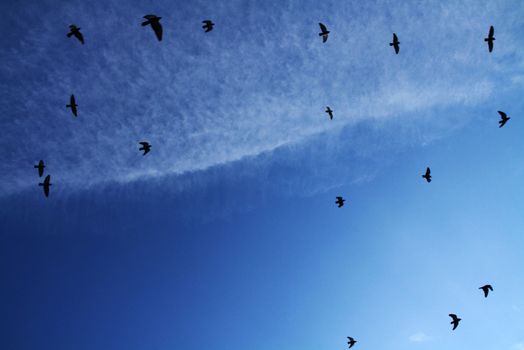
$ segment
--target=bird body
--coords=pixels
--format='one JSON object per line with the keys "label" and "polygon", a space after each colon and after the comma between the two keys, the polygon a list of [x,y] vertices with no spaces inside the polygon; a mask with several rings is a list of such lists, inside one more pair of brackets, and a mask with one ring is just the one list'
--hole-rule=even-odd
{"label": "bird body", "polygon": [[45,166],[43,160],[40,160],[38,164],[33,167],[38,169],[39,177],[43,176]]}
{"label": "bird body", "polygon": [[493,41],[495,40],[494,35],[494,27],[492,26],[490,26],[489,33],[488,32],[488,37],[483,40],[488,43],[488,48],[489,52],[492,52],[493,48]]}
{"label": "bird body", "polygon": [[74,96],[73,93],[70,97],[70,104],[66,105],[67,108],[71,108],[71,110],[74,116],[77,117],[77,110],[78,104],[77,106],[76,101]]}
{"label": "bird body", "polygon": [[338,206],[339,208],[343,206],[345,201],[346,200],[342,198],[344,197],[338,196],[336,198],[336,202],[335,202]]}
{"label": "bird body", "polygon": [[47,175],[43,183],[39,183],[39,186],[43,186],[44,193],[47,198],[49,195],[49,191],[50,187],[52,184],[50,182],[50,175]]}
{"label": "bird body", "polygon": [[162,35],[163,31],[162,26],[159,21],[163,17],[159,17],[155,15],[145,15],[143,18],[147,19],[147,21],[142,22],[142,26],[151,25],[152,28],[159,42],[162,40]]}
{"label": "bird body", "polygon": [[461,320],[462,319],[458,318],[456,314],[449,314],[449,315],[452,319],[451,324],[453,324],[453,329],[451,330],[455,330],[458,327],[459,323]]}
{"label": "bird body", "polygon": [[331,121],[333,118],[333,110],[330,110],[332,109],[328,106],[327,105],[325,113],[326,112],[329,116]]}
{"label": "bird body", "polygon": [[348,337],[348,343],[349,347],[347,348],[352,348],[355,344],[358,341],[354,340],[354,338],[348,336],[347,339]]}
{"label": "bird body", "polygon": [[431,175],[431,171],[429,167],[427,167],[426,172],[424,175],[421,176],[425,179],[426,179],[427,182],[430,183],[432,179]]}
{"label": "bird body", "polygon": [[489,293],[489,291],[493,291],[493,290],[492,286],[488,284],[489,285],[485,285],[479,288],[480,289],[482,289],[484,293],[485,297],[486,299]]}
{"label": "bird body", "polygon": [[67,35],[67,37],[70,37],[74,35],[81,43],[82,44],[84,44],[84,39],[82,34],[80,31],[81,28],[80,28],[73,24],[69,25],[70,31]]}
{"label": "bird body", "polygon": [[397,34],[393,33],[393,42],[389,44],[389,45],[394,47],[395,53],[398,54],[399,52],[399,46],[400,42],[398,40]]}
{"label": "bird body", "polygon": [[151,145],[147,142],[143,141],[145,142],[138,142],[143,146],[139,148],[139,150],[145,152],[143,153],[144,157],[147,153],[149,153],[151,149]]}
{"label": "bird body", "polygon": [[507,114],[505,112],[499,111],[497,112],[501,115],[501,120],[499,120],[499,128],[501,128],[509,121],[510,117],[507,117]]}
{"label": "bird body", "polygon": [[322,23],[319,23],[319,24],[321,31],[319,34],[319,36],[322,36],[323,42],[324,44],[327,41],[330,31],[328,31],[326,26]]}
{"label": "bird body", "polygon": [[205,20],[201,22],[205,25],[203,25],[202,28],[205,29],[205,32],[209,32],[209,31],[213,30],[213,26],[216,25],[210,20]]}

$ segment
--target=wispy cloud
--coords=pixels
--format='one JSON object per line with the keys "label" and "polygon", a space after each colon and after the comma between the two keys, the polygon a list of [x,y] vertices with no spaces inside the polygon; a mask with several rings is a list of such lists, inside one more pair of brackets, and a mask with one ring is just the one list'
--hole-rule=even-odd
{"label": "wispy cloud", "polygon": [[[30,165],[43,157],[56,180],[64,185],[81,186],[110,182],[123,182],[196,171],[273,151],[277,148],[310,140],[312,136],[350,127],[363,120],[388,120],[447,106],[473,105],[484,101],[502,83],[498,77],[514,70],[511,64],[500,64],[505,58],[518,56],[518,12],[506,2],[470,1],[435,5],[378,1],[364,5],[327,1],[320,9],[314,1],[268,2],[247,8],[241,0],[211,8],[199,3],[179,7],[166,2],[155,7],[164,25],[164,41],[158,44],[150,30],[139,26],[141,16],[150,11],[139,4],[114,2],[99,4],[72,1],[52,9],[34,9],[40,13],[28,29],[20,28],[20,42],[7,42],[0,69],[3,90],[8,91],[0,103],[0,110],[4,116],[0,123],[3,131],[0,193],[10,193],[35,184]],[[495,52],[488,56],[482,38],[491,23],[499,28]],[[85,46],[66,38],[64,33],[71,22],[80,25],[86,39]],[[79,118],[74,120],[64,106],[70,93],[75,93],[79,106]],[[325,22],[333,33],[326,44],[321,43],[317,34],[319,21]],[[387,44],[394,30],[401,39],[401,55],[394,55]],[[199,25],[203,17],[212,17],[217,26],[213,32],[204,34]],[[143,158],[136,149],[140,140],[150,141],[154,150]],[[327,104],[335,110],[335,119],[329,123],[323,110]],[[486,13],[497,13],[497,17],[487,17]]]}
{"label": "wispy cloud", "polygon": [[424,342],[431,341],[432,339],[432,337],[425,334],[426,333],[419,332],[414,334],[413,334],[408,338],[410,342]]}

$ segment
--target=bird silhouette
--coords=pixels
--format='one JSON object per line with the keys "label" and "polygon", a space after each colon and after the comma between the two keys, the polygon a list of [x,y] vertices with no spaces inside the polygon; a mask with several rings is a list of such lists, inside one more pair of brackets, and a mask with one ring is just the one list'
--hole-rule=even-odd
{"label": "bird silhouette", "polygon": [[452,319],[451,324],[453,324],[453,329],[451,330],[455,330],[459,324],[459,323],[461,320],[462,319],[458,318],[456,314],[449,314],[449,315]]}
{"label": "bird silhouette", "polygon": [[70,104],[66,105],[66,108],[71,108],[71,110],[74,116],[77,117],[77,109],[78,105],[76,103],[74,95],[72,94],[70,97]]}
{"label": "bird silhouette", "polygon": [[393,33],[393,42],[391,43],[389,43],[389,45],[394,47],[395,53],[398,54],[399,52],[399,46],[400,42],[398,40],[397,34]]}
{"label": "bird silhouette", "polygon": [[144,157],[147,153],[149,153],[151,149],[151,145],[147,142],[143,141],[145,142],[138,142],[143,146],[139,148],[139,150],[145,152],[143,153]]}
{"label": "bird silhouette", "polygon": [[50,175],[47,175],[45,178],[43,183],[39,183],[39,186],[43,186],[44,193],[47,198],[49,195],[50,186],[53,185],[50,182]]}
{"label": "bird silhouette", "polygon": [[348,336],[347,339],[348,337],[348,342],[347,342],[349,346],[348,348],[352,348],[355,344],[358,341],[354,340],[354,338]]}
{"label": "bird silhouette", "polygon": [[81,28],[78,27],[74,24],[69,25],[70,31],[67,35],[67,37],[70,37],[74,35],[83,45],[84,43],[84,38],[81,32],[80,31]]}
{"label": "bird silhouette", "polygon": [[431,172],[429,167],[427,167],[426,172],[424,175],[421,176],[425,179],[426,179],[427,182],[430,183],[432,178],[431,176]]}
{"label": "bird silhouette", "polygon": [[501,111],[498,111],[501,117],[501,120],[499,120],[499,128],[502,128],[507,122],[507,121],[511,119],[510,117],[507,117],[507,114]]}
{"label": "bird silhouette", "polygon": [[493,41],[495,40],[494,35],[494,27],[492,26],[490,26],[489,33],[488,32],[488,37],[483,40],[488,43],[488,48],[489,52],[492,52],[493,48]]}
{"label": "bird silhouette", "polygon": [[328,38],[328,33],[329,35],[330,31],[328,31],[326,27],[323,23],[319,23],[320,29],[321,29],[321,33],[319,33],[319,36],[323,36],[322,37],[324,43],[326,42]]}
{"label": "bird silhouette", "polygon": [[211,32],[209,31],[213,30],[213,26],[216,25],[210,20],[205,20],[201,22],[205,25],[203,25],[202,28],[205,29],[205,32]]}
{"label": "bird silhouette", "polygon": [[333,110],[331,110],[329,106],[325,107],[327,108],[325,112],[329,115],[331,121],[333,118]]}
{"label": "bird silhouette", "polygon": [[147,19],[147,21],[142,22],[142,26],[151,25],[152,28],[159,42],[160,41],[162,40],[162,32],[163,34],[162,26],[159,21],[162,17],[159,17],[155,15],[149,14],[151,15],[145,15],[143,18]]}
{"label": "bird silhouette", "polygon": [[45,166],[43,160],[40,160],[38,164],[39,165],[35,165],[34,168],[38,169],[39,177],[43,176]]}
{"label": "bird silhouette", "polygon": [[345,201],[346,200],[342,198],[344,197],[338,196],[336,198],[336,202],[335,202],[338,206],[339,208],[343,206]]}
{"label": "bird silhouette", "polygon": [[492,286],[488,284],[489,285],[485,285],[479,288],[480,289],[482,289],[484,293],[485,297],[486,299],[489,293],[489,291],[493,291],[493,290]]}

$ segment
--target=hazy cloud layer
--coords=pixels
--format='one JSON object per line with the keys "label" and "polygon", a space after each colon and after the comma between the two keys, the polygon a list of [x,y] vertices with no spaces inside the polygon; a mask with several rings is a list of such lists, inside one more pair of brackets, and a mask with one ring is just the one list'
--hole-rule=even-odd
{"label": "hazy cloud layer", "polygon": [[[433,108],[479,104],[510,82],[522,86],[522,39],[518,34],[523,22],[524,5],[509,1],[490,2],[464,1],[458,4],[380,1],[366,3],[326,2],[319,6],[313,1],[263,2],[227,1],[212,8],[199,2],[177,6],[165,2],[156,6],[114,1],[98,5],[77,1],[51,5],[39,12],[21,6],[18,16],[30,19],[30,25],[11,20],[9,40],[1,57],[0,73],[4,95],[0,103],[4,158],[0,166],[2,177],[0,193],[7,194],[36,184],[31,164],[43,158],[55,180],[65,186],[93,185],[108,182],[123,182],[201,170],[270,151],[282,146],[304,142],[321,133],[331,133],[364,120],[381,121],[416,114],[425,115]],[[149,12],[163,17],[164,41],[157,42],[150,28],[140,27],[141,17]],[[84,46],[65,36],[70,23],[80,26],[87,42]],[[488,54],[483,39],[490,25],[496,26],[494,54]],[[65,106],[71,93],[77,97],[79,117],[75,120]],[[318,21],[324,22],[333,33],[325,45],[318,36]],[[396,56],[388,45],[394,31],[401,41],[400,55]],[[143,158],[138,151],[138,142],[143,140],[152,143],[152,152]],[[199,21],[210,17],[216,24],[215,30],[205,35]],[[335,112],[335,120],[329,121],[323,110],[329,104]],[[419,121],[410,119],[415,128]]]}

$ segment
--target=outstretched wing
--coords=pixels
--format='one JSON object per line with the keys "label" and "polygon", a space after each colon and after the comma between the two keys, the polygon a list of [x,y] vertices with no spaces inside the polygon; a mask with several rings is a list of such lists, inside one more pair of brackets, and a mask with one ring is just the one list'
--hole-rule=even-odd
{"label": "outstretched wing", "polygon": [[454,323],[457,318],[457,315],[455,314],[449,314],[449,315],[453,320]]}
{"label": "outstretched wing", "polygon": [[493,48],[493,41],[489,40],[491,41],[488,41],[488,48],[489,52],[492,52]]}
{"label": "outstretched wing", "polygon": [[84,44],[84,38],[81,32],[77,31],[76,30],[75,34],[74,34],[77,39],[83,44]]}
{"label": "outstretched wing", "polygon": [[43,160],[41,160],[39,161],[38,170],[40,178],[42,176],[44,171],[44,166],[45,168]]}
{"label": "outstretched wing", "polygon": [[487,288],[492,291],[493,291],[493,289],[491,285],[487,285]]}
{"label": "outstretched wing", "polygon": [[322,33],[323,33],[327,32],[327,28],[323,23],[319,23],[320,28]]}
{"label": "outstretched wing", "polygon": [[490,26],[488,37],[493,38],[494,34],[494,27],[492,26]]}
{"label": "outstretched wing", "polygon": [[429,167],[427,167],[425,175],[426,177],[430,176],[431,172]]}
{"label": "outstretched wing", "polygon": [[500,114],[501,118],[501,119],[505,119],[507,118],[507,114],[501,111],[496,111]]}
{"label": "outstretched wing", "polygon": [[393,43],[398,43],[398,38],[396,34],[397,33],[393,33]]}
{"label": "outstretched wing", "polygon": [[163,31],[162,26],[159,21],[151,21],[151,25],[153,29],[158,40],[161,41],[162,39],[162,35]]}
{"label": "outstretched wing", "polygon": [[145,147],[148,147],[149,145],[149,143],[147,142],[140,142],[138,143]]}
{"label": "outstretched wing", "polygon": [[488,295],[488,290],[487,286],[484,286],[479,288],[480,289],[482,289],[484,293],[484,296],[487,297]]}

